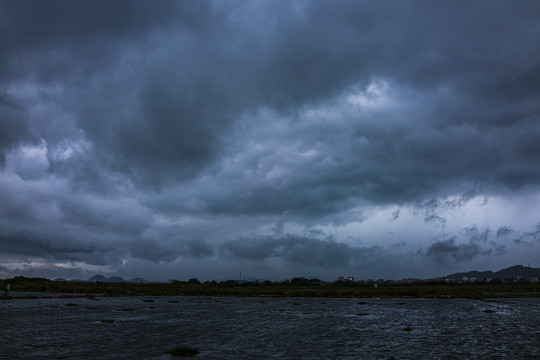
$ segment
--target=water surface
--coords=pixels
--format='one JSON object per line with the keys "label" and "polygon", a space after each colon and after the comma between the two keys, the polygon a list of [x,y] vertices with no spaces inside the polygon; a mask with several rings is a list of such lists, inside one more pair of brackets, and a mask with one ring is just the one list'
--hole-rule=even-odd
{"label": "water surface", "polygon": [[332,299],[157,297],[98,297],[94,298],[53,298],[0,300],[0,359],[172,359],[165,351],[176,345],[188,345],[201,351],[195,359],[464,359],[540,359],[540,301],[536,299],[505,299],[494,302],[459,299],[432,300],[420,299]]}

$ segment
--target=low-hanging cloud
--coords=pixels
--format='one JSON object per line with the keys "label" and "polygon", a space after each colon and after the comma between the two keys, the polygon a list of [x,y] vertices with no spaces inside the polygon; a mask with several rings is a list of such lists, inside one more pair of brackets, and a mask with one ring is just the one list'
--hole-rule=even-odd
{"label": "low-hanging cloud", "polygon": [[516,230],[514,230],[510,227],[506,226],[502,226],[498,228],[496,234],[497,237],[503,237],[511,234]]}
{"label": "low-hanging cloud", "polygon": [[355,263],[360,263],[376,251],[374,248],[362,248],[352,247],[346,244],[330,240],[324,240],[287,234],[282,237],[267,237],[251,239],[241,239],[233,241],[228,241],[222,244],[219,249],[221,256],[239,258],[244,260],[257,261],[264,261],[271,258],[281,258],[290,263],[310,267],[333,268],[349,268]]}
{"label": "low-hanging cloud", "polygon": [[457,238],[453,237],[446,240],[434,242],[426,251],[426,255],[435,261],[439,261],[443,263],[468,261],[479,255],[487,253],[481,249],[480,245],[474,242],[460,244],[455,242]]}

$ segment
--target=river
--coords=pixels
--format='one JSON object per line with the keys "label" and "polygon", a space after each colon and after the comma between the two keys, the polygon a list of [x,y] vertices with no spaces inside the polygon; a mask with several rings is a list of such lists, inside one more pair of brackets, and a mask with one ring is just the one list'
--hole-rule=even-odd
{"label": "river", "polygon": [[176,297],[98,297],[15,299],[0,300],[0,359],[172,359],[165,351],[177,345],[186,345],[200,350],[194,359],[540,359],[540,301],[536,299],[499,299],[495,301],[456,299],[359,299]]}

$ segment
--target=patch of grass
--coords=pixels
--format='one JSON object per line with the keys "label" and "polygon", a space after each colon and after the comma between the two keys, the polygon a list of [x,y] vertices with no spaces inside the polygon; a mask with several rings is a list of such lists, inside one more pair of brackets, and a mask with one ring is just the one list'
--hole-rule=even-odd
{"label": "patch of grass", "polygon": [[184,357],[198,355],[199,351],[195,349],[188,346],[181,345],[172,348],[165,352],[170,354],[173,356],[177,356]]}
{"label": "patch of grass", "polygon": [[[101,296],[139,296],[147,298],[161,296],[204,296],[205,298],[219,296],[234,296],[249,297],[254,296],[287,297],[291,298],[298,297],[332,298],[337,297],[349,298],[353,297],[358,299],[365,298],[455,298],[483,299],[506,298],[530,298],[537,284],[515,283],[502,284],[498,283],[451,284],[440,283],[418,284],[384,284],[375,289],[369,284],[362,284],[353,282],[328,284],[324,286],[318,285],[303,285],[277,282],[260,284],[252,283],[239,284],[230,281],[220,282],[210,282],[202,284],[188,284],[188,282],[177,281],[172,284],[160,283],[97,283],[62,281],[52,281],[41,278],[27,278],[18,276],[12,279],[0,280],[0,289],[5,289],[8,283],[12,285],[11,291],[36,292],[44,292],[58,294],[83,294],[71,296],[76,297],[88,297],[84,294],[94,294]],[[34,299],[38,297],[31,295],[19,295],[21,299]],[[3,295],[1,291],[0,298],[7,298]]]}

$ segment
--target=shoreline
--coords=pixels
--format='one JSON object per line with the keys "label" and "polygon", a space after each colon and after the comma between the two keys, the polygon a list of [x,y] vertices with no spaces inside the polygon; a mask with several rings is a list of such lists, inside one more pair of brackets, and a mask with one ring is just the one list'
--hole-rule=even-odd
{"label": "shoreline", "polygon": [[350,288],[333,286],[305,287],[278,287],[248,286],[244,285],[229,287],[211,287],[202,285],[178,286],[167,286],[163,284],[145,287],[137,286],[126,286],[122,284],[87,284],[80,286],[60,289],[57,282],[55,286],[38,288],[27,286],[15,286],[6,294],[0,295],[0,300],[14,300],[60,298],[87,298],[91,300],[98,298],[121,297],[175,297],[270,298],[322,298],[365,299],[379,298],[384,299],[472,299],[483,300],[487,299],[528,298],[535,298],[536,285],[526,286],[513,284],[501,286],[472,285],[444,286],[431,285],[369,288],[362,287]]}

